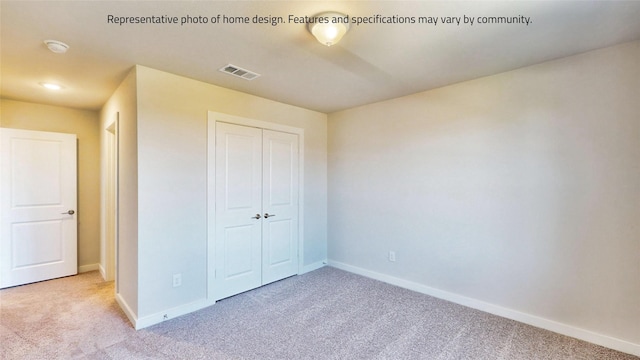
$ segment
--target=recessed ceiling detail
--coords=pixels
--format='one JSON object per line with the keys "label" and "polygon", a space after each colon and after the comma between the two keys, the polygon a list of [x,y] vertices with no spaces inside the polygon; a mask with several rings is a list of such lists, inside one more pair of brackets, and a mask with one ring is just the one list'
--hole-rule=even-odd
{"label": "recessed ceiling detail", "polygon": [[246,80],[253,80],[260,76],[262,76],[261,75],[246,69],[237,66],[232,64],[229,64],[219,69],[219,71],[232,75],[242,78]]}

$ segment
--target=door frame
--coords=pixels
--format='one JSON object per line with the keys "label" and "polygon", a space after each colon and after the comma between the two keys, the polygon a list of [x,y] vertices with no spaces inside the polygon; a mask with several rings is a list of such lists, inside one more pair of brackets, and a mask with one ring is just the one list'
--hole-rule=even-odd
{"label": "door frame", "polygon": [[216,218],[215,207],[216,200],[215,195],[215,172],[216,167],[215,146],[209,146],[211,139],[215,141],[216,129],[215,122],[221,122],[294,134],[298,135],[299,172],[298,175],[299,184],[298,189],[298,269],[297,274],[302,274],[304,266],[304,173],[304,129],[265,121],[235,116],[217,112],[209,111],[207,125],[207,228],[207,298],[211,300],[215,299],[214,293],[215,275],[215,233],[216,227],[215,220]]}
{"label": "door frame", "polygon": [[118,220],[119,198],[118,194],[119,172],[119,112],[116,112],[104,128],[104,137],[106,146],[105,167],[103,205],[103,224],[101,242],[101,248],[102,254],[101,259],[103,268],[100,269],[104,279],[107,281],[115,280],[116,290],[116,294],[118,283],[117,279],[118,269],[118,263],[117,259],[118,247]]}

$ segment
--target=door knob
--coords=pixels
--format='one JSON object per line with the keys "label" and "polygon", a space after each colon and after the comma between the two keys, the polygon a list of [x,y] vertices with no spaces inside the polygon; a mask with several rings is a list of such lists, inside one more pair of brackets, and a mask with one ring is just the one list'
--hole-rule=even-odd
{"label": "door knob", "polygon": [[69,210],[66,212],[61,213],[61,214],[65,214],[72,215],[76,212],[73,210]]}
{"label": "door knob", "polygon": [[260,219],[261,217],[261,215],[259,214],[257,214],[253,217],[251,218],[256,219]]}
{"label": "door knob", "polygon": [[265,213],[264,217],[267,218],[276,216],[275,214],[271,214]]}

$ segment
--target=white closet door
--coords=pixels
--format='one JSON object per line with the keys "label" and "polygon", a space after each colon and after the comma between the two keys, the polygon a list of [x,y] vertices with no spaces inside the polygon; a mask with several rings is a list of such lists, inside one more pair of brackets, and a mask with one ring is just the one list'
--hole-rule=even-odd
{"label": "white closet door", "polygon": [[216,190],[215,260],[216,264],[215,299],[221,299],[261,286],[262,232],[262,129],[217,122],[216,127]]}
{"label": "white closet door", "polygon": [[298,168],[298,136],[294,134],[263,130],[263,210],[264,214],[262,248],[262,279],[263,285],[275,281],[297,274],[298,268]]}
{"label": "white closet door", "polygon": [[1,150],[0,167],[0,288],[18,285],[77,274],[77,198],[76,135],[11,129],[0,129],[0,146]]}
{"label": "white closet door", "polygon": [[299,152],[298,135],[245,126],[216,122],[215,145],[215,263],[214,299],[219,300],[298,273]]}

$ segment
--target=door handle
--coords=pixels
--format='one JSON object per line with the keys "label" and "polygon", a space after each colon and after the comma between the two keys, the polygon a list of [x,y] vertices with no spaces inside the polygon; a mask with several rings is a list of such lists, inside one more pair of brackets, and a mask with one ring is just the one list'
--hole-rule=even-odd
{"label": "door handle", "polygon": [[65,214],[72,215],[76,212],[73,210],[69,210],[66,212],[61,213],[61,214]]}
{"label": "door handle", "polygon": [[275,214],[271,214],[265,213],[264,217],[267,218],[276,216]]}
{"label": "door handle", "polygon": [[260,219],[261,217],[261,215],[259,214],[257,214],[253,217],[251,218],[256,219]]}

